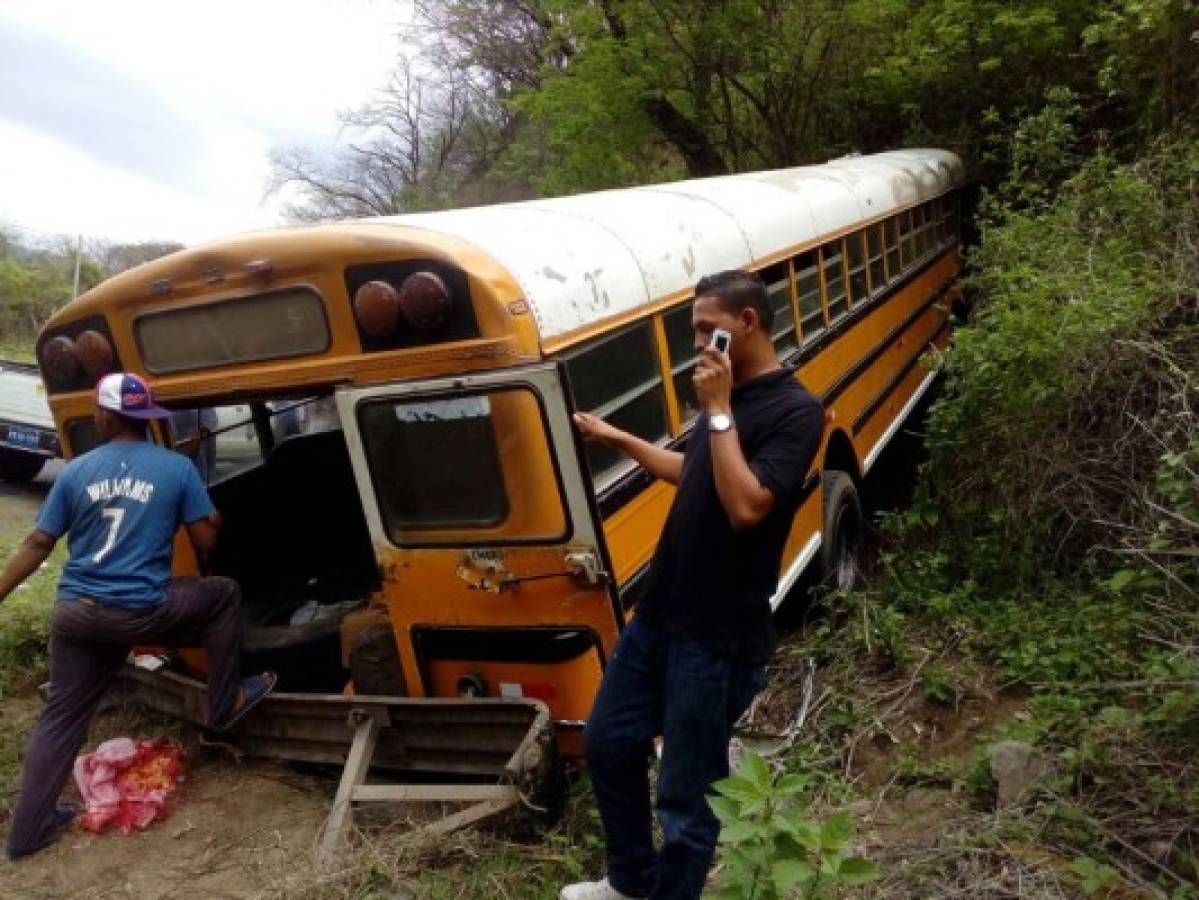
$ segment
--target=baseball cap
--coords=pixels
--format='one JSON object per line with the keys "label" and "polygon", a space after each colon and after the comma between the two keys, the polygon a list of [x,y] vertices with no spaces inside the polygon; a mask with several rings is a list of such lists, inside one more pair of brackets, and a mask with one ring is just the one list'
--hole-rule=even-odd
{"label": "baseball cap", "polygon": [[96,386],[95,399],[98,406],[130,418],[139,419],[159,419],[169,417],[169,411],[155,405],[150,388],[141,377],[130,373],[114,373],[102,377]]}

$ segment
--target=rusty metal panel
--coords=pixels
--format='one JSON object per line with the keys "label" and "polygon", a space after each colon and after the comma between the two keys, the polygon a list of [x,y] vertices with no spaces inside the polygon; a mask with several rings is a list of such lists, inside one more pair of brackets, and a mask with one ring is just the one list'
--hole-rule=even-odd
{"label": "rusty metal panel", "polygon": [[[400,770],[452,773],[521,779],[532,762],[533,750],[551,738],[551,725],[546,708],[539,701],[507,698],[431,699],[276,693],[267,698],[261,705],[228,733],[231,741],[249,755],[319,763],[344,764],[356,730],[352,717],[373,716],[381,723],[374,760],[378,766]],[[202,724],[206,714],[206,691],[203,683],[169,672],[149,673],[127,665],[111,691],[115,699],[138,704],[157,712]]]}

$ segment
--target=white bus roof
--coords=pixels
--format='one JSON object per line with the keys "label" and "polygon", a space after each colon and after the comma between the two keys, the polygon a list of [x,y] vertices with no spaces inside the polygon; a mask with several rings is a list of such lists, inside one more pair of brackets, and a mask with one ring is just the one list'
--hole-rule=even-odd
{"label": "white bus roof", "polygon": [[744,267],[789,249],[934,197],[962,182],[964,167],[955,153],[932,149],[914,149],[838,159],[822,165],[724,176],[502,205],[369,219],[370,224],[391,224],[449,235],[473,244],[505,267],[521,287],[535,315],[542,341],[558,337],[690,288],[703,275],[726,269]]}

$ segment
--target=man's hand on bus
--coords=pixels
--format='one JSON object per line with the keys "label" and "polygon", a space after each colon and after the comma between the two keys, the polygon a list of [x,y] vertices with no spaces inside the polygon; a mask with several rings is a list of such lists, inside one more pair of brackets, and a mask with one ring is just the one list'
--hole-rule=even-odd
{"label": "man's hand on bus", "polygon": [[618,429],[592,413],[574,413],[574,423],[585,440],[599,442],[625,453],[654,476],[671,484],[677,484],[682,470],[683,454],[644,440],[628,432]]}
{"label": "man's hand on bus", "polygon": [[599,417],[589,413],[576,412],[573,417],[574,422],[584,440],[597,442],[616,447],[622,432]]}
{"label": "man's hand on bus", "polygon": [[711,347],[701,350],[693,379],[700,408],[710,415],[721,413],[727,414],[731,413],[731,395],[733,380],[731,363],[727,355]]}

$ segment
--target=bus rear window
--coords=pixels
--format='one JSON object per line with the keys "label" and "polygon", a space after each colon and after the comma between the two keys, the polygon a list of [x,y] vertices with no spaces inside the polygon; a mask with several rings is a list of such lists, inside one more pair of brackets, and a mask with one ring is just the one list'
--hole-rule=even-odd
{"label": "bus rear window", "polygon": [[358,420],[384,527],[395,544],[408,545],[559,539],[565,536],[566,520],[539,401],[531,389],[507,388],[487,393],[438,398],[369,401],[358,409]]}
{"label": "bus rear window", "polygon": [[320,296],[309,288],[292,288],[272,293],[152,313],[139,318],[135,324],[135,334],[146,370],[158,374],[188,371],[223,365],[284,358],[323,352],[329,345],[329,330]]}

